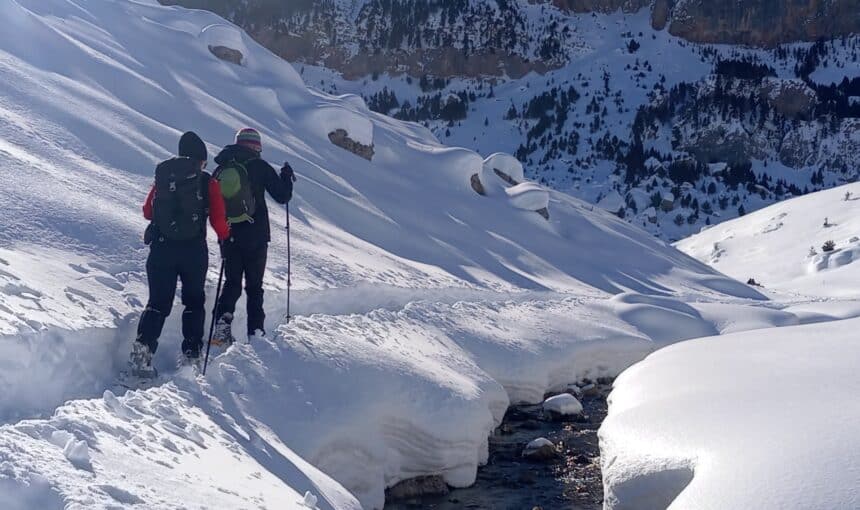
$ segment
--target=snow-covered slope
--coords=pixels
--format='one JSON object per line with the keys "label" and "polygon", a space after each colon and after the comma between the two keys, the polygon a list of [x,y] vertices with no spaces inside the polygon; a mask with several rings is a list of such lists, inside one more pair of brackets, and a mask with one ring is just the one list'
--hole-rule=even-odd
{"label": "snow-covered slope", "polygon": [[[857,180],[858,167],[849,155],[860,149],[858,96],[860,92],[860,36],[785,45],[769,50],[727,45],[702,45],[687,42],[668,31],[654,29],[647,9],[627,13],[611,7],[604,14],[564,12],[550,2],[506,2],[507,10],[517,10],[522,21],[511,23],[514,40],[541,41],[545,49],[537,59],[526,51],[534,73],[505,67],[518,60],[520,50],[495,39],[494,51],[486,52],[486,41],[462,45],[464,27],[476,24],[500,25],[495,9],[449,15],[454,34],[436,26],[420,32],[432,41],[449,40],[449,46],[440,59],[447,66],[418,65],[441,53],[416,49],[413,36],[394,49],[384,31],[366,35],[369,47],[339,41],[346,52],[353,51],[358,70],[328,42],[316,46],[323,56],[297,42],[283,51],[310,85],[332,92],[349,92],[364,96],[372,109],[403,119],[422,122],[445,142],[486,152],[507,151],[522,160],[528,177],[596,204],[667,240],[679,240],[704,227],[731,219],[787,198]],[[723,15],[736,15],[745,9],[737,2],[705,17],[709,23]],[[243,18],[275,50],[283,50],[259,24]],[[372,26],[398,26],[397,14],[389,14],[393,21],[377,20]],[[291,27],[306,21],[299,17],[284,22]],[[485,65],[486,54],[492,55],[494,65]],[[457,2],[463,7],[481,2]],[[749,35],[748,29],[737,29],[738,34]],[[494,32],[480,29],[482,38]],[[669,192],[674,200],[660,200]],[[706,1],[696,8],[707,9]]]}
{"label": "snow-covered slope", "polygon": [[[116,508],[140,504],[154,509],[187,506],[292,508],[307,490],[320,496],[319,508],[381,508],[385,487],[415,475],[440,474],[452,485],[468,485],[487,454],[487,436],[511,401],[533,401],[584,376],[614,375],[662,344],[717,332],[714,323],[680,301],[741,301],[763,297],[610,214],[531,182],[511,188],[475,151],[443,147],[427,129],[371,113],[357,96],[334,97],[307,89],[296,71],[215,15],[132,0],[12,0],[0,4],[0,14],[9,28],[0,35],[0,200],[4,207],[0,246],[0,500],[14,507]],[[214,359],[206,379],[170,371],[179,345],[176,315],[169,322],[155,363],[175,381],[147,391],[117,395],[108,390],[129,351],[136,317],[146,298],[140,205],[150,184],[155,163],[171,154],[181,131],[195,129],[214,151],[246,124],[264,132],[264,156],[276,164],[288,158],[299,175],[293,213],[294,322],[280,326],[287,265],[284,235],[275,230],[267,274],[270,341],[237,347]],[[375,151],[371,162],[330,143],[329,134],[338,128]],[[224,46],[243,53],[241,67],[215,58],[209,46]],[[683,327],[663,328],[653,318],[682,321]],[[474,191],[476,174],[486,195]],[[283,220],[272,206],[274,225]]]}
{"label": "snow-covered slope", "polygon": [[[752,278],[768,289],[811,296],[823,296],[843,298],[860,298],[860,288],[857,284],[860,270],[860,185],[851,184],[783,202],[738,219],[711,228],[676,244],[681,250],[742,281]],[[830,241],[834,242],[832,250],[826,252],[823,246]]]}
{"label": "snow-covered slope", "polygon": [[[860,252],[860,226],[857,196],[860,186],[852,184],[784,202],[709,229],[677,244],[680,249],[739,279],[755,278],[773,299],[770,311],[755,307],[706,304],[696,308],[726,336],[700,339],[665,348],[621,374],[610,397],[610,412],[600,431],[606,506],[613,509],[760,508],[856,508],[860,502],[857,486],[860,446],[855,431],[858,412],[853,395],[858,391],[860,352],[856,331],[860,309],[857,256]],[[821,248],[833,240],[832,251]]]}
{"label": "snow-covered slope", "polygon": [[857,508],[860,502],[857,479],[860,472],[860,442],[855,431],[860,412],[855,396],[860,389],[857,366],[860,361],[860,349],[856,333],[860,319],[846,321],[749,332],[685,342],[659,351],[618,377],[611,398],[610,414],[600,431],[607,508],[648,510],[677,509],[774,509],[793,508],[816,509]]}

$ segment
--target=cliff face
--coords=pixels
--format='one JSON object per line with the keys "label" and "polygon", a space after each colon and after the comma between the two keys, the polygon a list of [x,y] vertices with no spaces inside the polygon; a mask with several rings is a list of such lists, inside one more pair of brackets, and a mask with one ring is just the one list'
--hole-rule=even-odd
{"label": "cliff face", "polygon": [[551,3],[560,9],[579,13],[596,12],[606,13],[621,10],[628,13],[635,12],[652,4],[652,0],[551,0]]}
{"label": "cliff face", "polygon": [[800,41],[811,41],[823,38],[828,39],[848,34],[860,32],[860,0],[744,0],[737,2],[706,0],[676,0],[673,7],[671,0],[661,1],[668,9],[671,20],[669,29],[672,34],[694,42],[739,44],[770,47],[782,43]]}
{"label": "cliff face", "polygon": [[663,29],[668,25],[672,34],[693,42],[737,44],[770,47],[782,43],[830,38],[860,32],[860,0],[745,0],[731,1],[709,0],[551,0],[553,4],[563,10],[575,12],[612,12],[620,9],[626,12],[634,12],[647,7],[652,9],[653,27]]}
{"label": "cliff face", "polygon": [[[809,41],[860,32],[860,0],[461,0],[360,0],[353,2],[333,0],[247,0],[240,2],[225,0],[161,0],[162,3],[212,10],[240,25],[253,37],[287,60],[317,64],[340,71],[350,79],[377,73],[405,73],[415,76],[427,74],[443,77],[509,76],[515,78],[532,71],[542,73],[562,66],[574,49],[567,38],[578,22],[570,16],[577,13],[622,11],[628,13],[650,8],[653,27],[693,42],[739,44],[770,47],[784,42]],[[534,4],[547,6],[539,15],[535,15]]]}
{"label": "cliff face", "polygon": [[160,0],[165,3],[212,10],[238,24],[257,40],[287,60],[317,64],[339,71],[351,79],[378,73],[469,77],[506,75],[516,79],[532,71],[543,73],[566,63],[570,46],[567,32],[558,25],[566,15],[556,8],[538,20],[529,19],[523,3],[512,1],[482,0],[454,1],[442,0],[362,0],[348,4],[331,0],[317,1],[281,2],[274,0],[251,0],[236,4],[221,0]]}

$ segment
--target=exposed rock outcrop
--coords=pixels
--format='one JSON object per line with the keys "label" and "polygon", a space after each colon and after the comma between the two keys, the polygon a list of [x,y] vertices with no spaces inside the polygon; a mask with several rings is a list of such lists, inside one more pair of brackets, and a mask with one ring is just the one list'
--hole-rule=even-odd
{"label": "exposed rock outcrop", "polygon": [[815,92],[805,82],[798,80],[767,80],[762,86],[762,99],[767,101],[778,113],[790,118],[809,119],[818,101]]}
{"label": "exposed rock outcrop", "polygon": [[369,161],[372,161],[375,150],[373,145],[365,145],[352,139],[349,135],[346,130],[338,129],[328,134],[329,139],[333,144]]}
{"label": "exposed rock outcrop", "polygon": [[769,47],[782,43],[797,41],[811,41],[821,38],[829,38],[860,32],[860,0],[744,0],[733,2],[706,0],[687,0],[678,5],[671,14],[670,33],[694,42],[743,44]]}
{"label": "exposed rock outcrop", "polygon": [[210,52],[218,58],[232,64],[241,66],[244,58],[243,54],[238,50],[237,50],[223,46],[210,46],[209,47]]}

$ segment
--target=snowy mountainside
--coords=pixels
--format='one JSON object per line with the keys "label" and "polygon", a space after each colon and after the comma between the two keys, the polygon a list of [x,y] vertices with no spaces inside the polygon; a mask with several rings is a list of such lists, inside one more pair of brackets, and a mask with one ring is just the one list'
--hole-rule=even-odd
{"label": "snowy mountainside", "polygon": [[[744,303],[764,297],[603,210],[525,179],[512,157],[443,146],[428,129],[371,112],[358,96],[334,96],[308,89],[294,69],[213,13],[164,7],[145,0],[16,0],[0,5],[0,14],[16,28],[0,35],[0,180],[0,200],[7,208],[0,239],[0,501],[15,507],[111,508],[191,506],[346,509],[383,507],[385,488],[409,477],[437,473],[453,486],[469,485],[487,456],[487,438],[511,402],[533,402],[584,377],[614,376],[661,345],[718,331],[711,320],[681,301]],[[294,322],[283,324],[287,266],[284,233],[274,231],[266,278],[270,339],[217,353],[205,378],[170,368],[179,354],[178,312],[169,319],[155,362],[169,382],[145,391],[122,392],[112,384],[129,352],[136,319],[146,299],[141,208],[156,163],[172,154],[181,132],[192,128],[207,142],[211,155],[246,124],[262,131],[265,157],[275,164],[288,159],[300,177],[292,203]],[[652,323],[653,317],[681,320],[685,327],[668,330]],[[241,54],[240,66],[217,58],[209,47],[226,48],[222,55]],[[210,238],[210,288],[217,277],[216,248]],[[282,209],[272,206],[273,225],[282,222]]]}
{"label": "snowy mountainside", "polygon": [[[746,0],[732,3],[604,0],[539,2],[444,1],[276,3],[254,0],[235,7],[208,0],[183,0],[184,5],[215,10],[249,30],[257,40],[296,65],[309,85],[331,92],[362,94],[373,110],[424,124],[445,142],[485,152],[512,152],[525,164],[530,178],[597,204],[664,239],[675,241],[715,224],[790,197],[856,180],[857,164],[842,155],[858,151],[858,93],[858,18],[856,1],[807,2]],[[765,72],[767,77],[746,74],[747,68]]]}
{"label": "snowy mountainside", "polygon": [[[753,279],[772,300],[774,308],[765,313],[755,307],[707,304],[697,307],[704,318],[713,319],[722,336],[700,338],[664,348],[624,372],[614,383],[609,412],[599,432],[606,508],[808,508],[812,509],[855,508],[859,502],[856,482],[858,442],[852,425],[858,410],[850,396],[860,384],[856,367],[860,354],[856,331],[860,314],[857,271],[860,249],[858,184],[854,183],[788,200],[707,229],[675,244],[679,249],[741,280]],[[812,423],[829,423],[823,430]]]}
{"label": "snowy mountainside", "polygon": [[860,170],[848,155],[858,150],[858,112],[856,104],[860,71],[856,61],[860,40],[856,36],[824,42],[787,45],[770,50],[692,44],[650,27],[646,12],[631,14],[568,15],[563,21],[573,41],[567,63],[560,69],[513,78],[438,77],[428,73],[415,78],[405,75],[373,75],[351,81],[327,68],[296,63],[307,84],[327,91],[360,93],[373,109],[399,118],[423,123],[445,142],[474,148],[482,152],[508,151],[523,162],[528,177],[592,202],[663,238],[675,241],[696,232],[702,227],[730,219],[784,199],[854,181]]}
{"label": "snowy mountainside", "polygon": [[[735,220],[718,225],[677,243],[679,249],[742,281],[752,278],[769,289],[811,296],[827,296],[837,298],[856,298],[859,292],[856,283],[860,243],[860,185],[852,184],[815,193],[777,204]],[[834,245],[825,247],[830,241]]]}

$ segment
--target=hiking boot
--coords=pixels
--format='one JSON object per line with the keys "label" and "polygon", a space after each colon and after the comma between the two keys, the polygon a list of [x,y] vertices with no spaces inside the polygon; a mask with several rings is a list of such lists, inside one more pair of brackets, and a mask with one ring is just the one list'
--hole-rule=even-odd
{"label": "hiking boot", "polygon": [[201,365],[201,358],[202,342],[189,340],[185,339],[182,343],[182,356],[180,360],[180,366],[191,366],[200,369]]}
{"label": "hiking boot", "polygon": [[139,341],[135,341],[133,347],[130,358],[130,371],[133,376],[143,378],[153,378],[157,376],[157,372],[152,365],[152,360],[153,354],[149,346]]}
{"label": "hiking boot", "polygon": [[229,313],[225,313],[217,320],[213,333],[212,344],[216,346],[226,347],[232,345],[235,340],[232,334],[232,330],[231,326],[233,318],[233,315]]}

